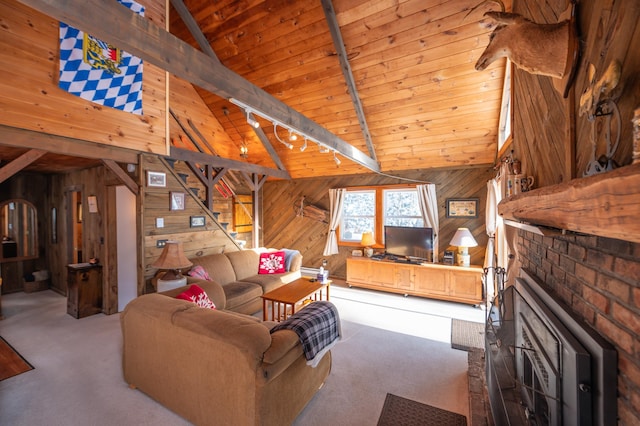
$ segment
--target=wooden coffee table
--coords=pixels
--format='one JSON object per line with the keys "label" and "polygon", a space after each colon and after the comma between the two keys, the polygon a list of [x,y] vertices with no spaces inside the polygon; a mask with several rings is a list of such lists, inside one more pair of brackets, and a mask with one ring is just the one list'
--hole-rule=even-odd
{"label": "wooden coffee table", "polygon": [[323,300],[323,293],[326,288],[326,300],[329,300],[330,280],[324,283],[313,282],[308,278],[303,277],[284,285],[261,296],[263,300],[263,321],[269,320],[269,301],[271,309],[271,321],[281,321],[285,319],[296,312],[296,307],[300,302],[309,301]]}

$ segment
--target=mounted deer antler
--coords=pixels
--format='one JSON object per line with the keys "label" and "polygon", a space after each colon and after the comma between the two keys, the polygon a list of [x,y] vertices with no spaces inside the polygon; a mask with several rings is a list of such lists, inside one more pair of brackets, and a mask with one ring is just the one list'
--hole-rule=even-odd
{"label": "mounted deer antler", "polygon": [[476,70],[484,70],[489,64],[502,57],[507,57],[518,67],[530,73],[548,76],[558,79],[563,79],[563,86],[558,90],[566,97],[577,65],[578,45],[577,31],[574,15],[574,5],[570,5],[563,15],[570,13],[570,17],[555,24],[537,24],[517,14],[504,12],[488,12],[484,14],[500,23],[491,34],[489,44],[475,65]]}

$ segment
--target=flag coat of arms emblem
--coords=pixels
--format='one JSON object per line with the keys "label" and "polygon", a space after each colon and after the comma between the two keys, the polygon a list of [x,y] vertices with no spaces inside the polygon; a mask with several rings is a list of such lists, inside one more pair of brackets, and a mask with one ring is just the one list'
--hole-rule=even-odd
{"label": "flag coat of arms emblem", "polygon": [[[143,64],[142,60],[112,45],[64,23],[60,21],[60,60],[59,87],[75,95],[98,104],[107,106],[135,114],[142,115],[142,76]],[[144,7],[134,1],[126,0],[117,0],[120,4],[131,9],[144,17]]]}

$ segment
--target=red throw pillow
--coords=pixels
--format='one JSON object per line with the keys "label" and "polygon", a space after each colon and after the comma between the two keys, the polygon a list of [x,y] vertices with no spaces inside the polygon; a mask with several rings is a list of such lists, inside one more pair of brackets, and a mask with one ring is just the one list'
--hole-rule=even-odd
{"label": "red throw pillow", "polygon": [[189,289],[180,294],[175,298],[193,302],[198,306],[203,308],[216,309],[215,304],[209,298],[206,292],[202,288],[195,284],[192,284]]}
{"label": "red throw pillow", "polygon": [[259,274],[271,274],[282,273],[286,272],[285,265],[285,255],[284,251],[276,251],[272,252],[260,253]]}

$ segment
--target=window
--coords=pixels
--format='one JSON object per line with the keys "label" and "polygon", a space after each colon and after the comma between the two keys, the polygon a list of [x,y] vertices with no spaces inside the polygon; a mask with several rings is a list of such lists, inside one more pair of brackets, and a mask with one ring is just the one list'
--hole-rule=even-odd
{"label": "window", "polygon": [[347,189],[343,205],[343,212],[339,232],[339,244],[359,246],[363,232],[372,231],[376,242],[376,246],[384,246],[384,225],[423,227],[424,223],[419,206],[417,190],[414,186],[399,185],[397,186],[385,186]]}
{"label": "window", "polygon": [[384,225],[397,226],[422,227],[424,222],[419,207],[417,190],[415,189],[397,189],[383,190],[384,198]]}
{"label": "window", "polygon": [[376,210],[376,190],[347,190],[343,204],[343,212],[340,227],[340,241],[349,242],[360,242],[363,232],[375,230]]}

